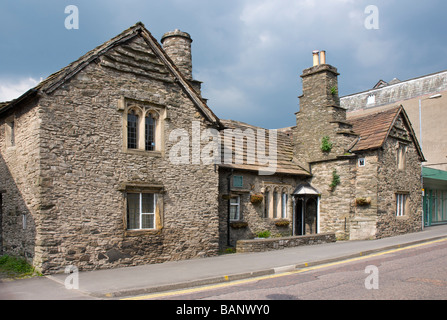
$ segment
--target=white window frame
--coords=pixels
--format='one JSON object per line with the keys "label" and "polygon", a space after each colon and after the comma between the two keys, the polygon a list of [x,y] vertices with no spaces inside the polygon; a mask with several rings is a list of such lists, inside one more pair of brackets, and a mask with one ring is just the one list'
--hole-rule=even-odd
{"label": "white window frame", "polygon": [[[157,217],[156,213],[157,209],[157,201],[158,195],[155,193],[128,192],[127,195],[132,194],[139,194],[139,228],[131,229],[128,227],[129,221],[127,221],[127,230],[131,231],[134,230],[156,230],[157,228]],[[142,212],[143,204],[143,194],[153,194],[153,202],[154,200],[153,207],[153,212]],[[153,228],[142,228],[143,222],[143,215],[153,216]],[[128,208],[125,209],[128,210]]]}
{"label": "white window frame", "polygon": [[[230,221],[239,221],[241,220],[240,211],[240,196],[237,196],[230,198],[230,208],[232,207],[236,207],[236,213],[235,218],[231,218],[230,216]],[[236,202],[234,203],[233,204],[232,200],[236,199]],[[231,208],[230,211],[231,213]]]}
{"label": "white window frame", "polygon": [[396,216],[398,217],[402,217],[406,215],[406,203],[408,199],[408,195],[406,194],[396,194]]}

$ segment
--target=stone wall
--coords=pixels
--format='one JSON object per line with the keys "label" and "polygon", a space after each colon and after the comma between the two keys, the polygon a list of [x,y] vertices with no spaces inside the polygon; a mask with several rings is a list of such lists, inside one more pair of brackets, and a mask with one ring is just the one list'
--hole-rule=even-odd
{"label": "stone wall", "polygon": [[327,243],[336,242],[336,238],[335,233],[328,233],[326,234],[310,235],[289,237],[279,238],[259,239],[249,240],[241,240],[237,241],[236,250],[237,253],[262,252],[276,250],[281,250],[287,248],[309,245],[314,245]]}
{"label": "stone wall", "polygon": [[[40,191],[45,182],[39,175],[40,170],[39,163],[40,151],[39,147],[40,109],[35,103],[29,103],[13,112],[4,114],[0,122],[0,188],[4,193],[0,195],[2,199],[2,228],[2,241],[0,245],[5,253],[23,256],[31,260],[34,256],[36,225],[39,218],[39,211],[42,206],[40,202]],[[6,120],[14,121],[15,143],[12,147],[6,140]]]}
{"label": "stone wall", "polygon": [[[387,141],[379,154],[379,158],[380,166],[378,170],[378,197],[380,200],[378,207],[377,238],[393,236],[422,230],[422,194],[421,171],[421,164],[419,156],[413,143],[409,139],[406,143],[401,137],[397,138],[391,137]],[[396,217],[396,193],[404,193],[408,195],[407,211],[403,217]],[[404,170],[399,170],[397,166],[398,143],[403,143],[407,146],[406,163]],[[402,124],[398,125],[402,128]]]}
{"label": "stone wall", "polygon": [[[354,211],[354,207],[353,203],[354,197],[355,171],[354,173],[355,163],[355,158],[347,158],[345,159],[316,163],[312,164],[312,171],[313,177],[311,182],[312,186],[321,192],[319,223],[321,233],[333,232],[336,233],[337,239],[349,239],[349,223]],[[340,181],[339,185],[332,189],[330,186],[333,180],[333,173],[335,169]]]}
{"label": "stone wall", "polygon": [[378,173],[379,163],[377,150],[365,151],[357,155],[357,160],[361,157],[364,161],[364,166],[360,166],[358,161],[354,164],[355,180],[354,186],[353,208],[354,210],[353,215],[350,220],[350,240],[355,240],[376,239],[377,227],[377,211],[379,199],[378,198]]}
{"label": "stone wall", "polygon": [[[220,249],[227,247],[228,213],[228,178],[230,175],[243,177],[243,188],[237,188],[231,187],[230,196],[240,196],[241,217],[240,222],[246,222],[247,226],[241,228],[239,223],[230,223],[230,245],[235,246],[237,241],[243,239],[251,239],[255,237],[257,233],[267,230],[271,232],[272,236],[288,236],[292,234],[292,223],[293,207],[292,194],[296,186],[304,182],[303,180],[297,177],[277,174],[273,176],[260,176],[256,173],[247,171],[236,171],[232,172],[221,168],[219,188],[219,211]],[[288,190],[287,218],[289,225],[281,227],[274,225],[278,220],[282,220],[279,212],[277,218],[265,217],[265,197],[261,203],[253,204],[250,200],[250,196],[254,194],[261,194],[265,196],[266,187],[271,189],[275,187]]]}
{"label": "stone wall", "polygon": [[[48,95],[43,95],[39,101],[39,107],[30,112],[30,121],[41,119],[38,134],[40,141],[39,155],[35,155],[29,146],[17,146],[17,153],[39,164],[39,175],[34,179],[23,179],[23,184],[15,177],[18,193],[24,194],[30,181],[38,181],[40,189],[36,200],[40,197],[39,224],[36,235],[34,264],[45,273],[60,272],[68,265],[74,265],[85,270],[152,263],[217,255],[218,251],[218,173],[214,165],[192,164],[191,142],[188,143],[189,159],[185,164],[173,164],[169,157],[169,151],[179,141],[177,136],[170,142],[170,133],[176,129],[183,129],[192,138],[192,121],[199,121],[203,130],[210,127],[180,86],[141,38],[137,37],[127,43],[113,49],[94,63],[90,64],[67,83]],[[127,152],[123,135],[125,128],[121,106],[122,99],[144,104],[154,105],[167,111],[163,119],[162,148],[157,152]],[[155,231],[130,232],[125,229],[126,211],[124,185],[161,186],[163,200],[162,227]],[[30,197],[23,209],[30,210],[34,197]],[[6,165],[13,168],[12,161],[6,159]],[[133,63],[134,59],[139,61],[138,67]],[[23,166],[27,163],[16,161]]]}

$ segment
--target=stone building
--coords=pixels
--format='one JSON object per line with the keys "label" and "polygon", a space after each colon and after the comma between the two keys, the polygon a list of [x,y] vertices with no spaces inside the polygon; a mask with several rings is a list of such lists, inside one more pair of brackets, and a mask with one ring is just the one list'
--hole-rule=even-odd
{"label": "stone building", "polygon": [[376,111],[398,104],[403,106],[413,126],[414,130],[426,159],[422,169],[424,196],[423,206],[424,212],[424,226],[447,223],[447,128],[444,123],[447,116],[447,71],[439,72],[403,81],[395,78],[389,82],[381,80],[371,89],[366,91],[349,95],[341,98],[341,105],[347,109],[353,114],[357,112]]}
{"label": "stone building", "polygon": [[[34,265],[46,273],[59,271],[71,263],[83,269],[107,268],[215,255],[218,251],[218,174],[213,164],[176,164],[169,160],[169,152],[180,137],[169,135],[177,129],[190,136],[194,120],[204,128],[220,128],[220,122],[200,96],[198,82],[191,79],[191,64],[180,62],[191,57],[184,57],[184,50],[189,50],[191,41],[188,34],[177,31],[166,34],[162,41],[169,48],[163,49],[140,22],[48,78],[19,98],[2,106],[0,123],[2,212],[2,251],[32,258]],[[173,50],[177,41],[182,51]]]}
{"label": "stone building", "polygon": [[241,239],[249,239],[267,231],[273,236],[296,236],[333,232],[340,239],[370,239],[421,230],[420,167],[424,159],[405,111],[399,105],[382,112],[351,115],[341,105],[338,96],[337,69],[323,62],[303,71],[303,89],[296,127],[269,131],[232,120],[219,120],[201,96],[201,83],[192,78],[191,37],[178,30],[164,34],[160,44],[140,22],[86,54],[13,101],[0,104],[0,252],[26,256],[43,273],[61,272],[69,264],[84,270],[135,265],[217,255],[219,251]]}
{"label": "stone building", "polygon": [[[229,221],[230,239],[241,239],[254,235],[263,228],[279,235],[300,235],[335,232],[338,239],[358,240],[363,239],[372,239],[419,231],[422,227],[421,182],[421,162],[425,160],[405,110],[398,104],[385,110],[351,113],[340,105],[338,94],[337,69],[325,63],[326,52],[314,52],[314,66],[302,71],[303,93],[300,97],[300,111],[296,113],[297,126],[278,130],[278,162],[290,169],[280,168],[275,175],[264,177],[254,174],[258,168],[248,168],[243,165],[222,166],[220,194],[229,194],[231,199],[228,205],[221,199],[221,217],[232,204],[239,212],[239,220],[246,221],[247,225]],[[234,177],[245,184],[238,187],[233,184],[228,188],[229,167]],[[263,194],[263,205],[250,203],[248,195]],[[248,127],[234,121],[229,125]],[[225,219],[221,219],[221,226],[225,226]],[[289,224],[282,222],[285,218]]]}

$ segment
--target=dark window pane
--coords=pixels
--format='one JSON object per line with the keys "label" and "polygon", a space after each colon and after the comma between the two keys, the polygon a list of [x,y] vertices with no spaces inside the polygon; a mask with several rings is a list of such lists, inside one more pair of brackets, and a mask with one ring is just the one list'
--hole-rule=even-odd
{"label": "dark window pane", "polygon": [[138,115],[136,115],[134,111],[131,111],[128,115],[128,124],[127,122],[128,128],[128,148],[131,149],[137,149],[138,147],[138,127],[137,129],[138,123]]}
{"label": "dark window pane", "polygon": [[142,229],[154,229],[155,227],[155,220],[154,222],[155,215],[153,214],[143,214],[142,217]]}
{"label": "dark window pane", "polygon": [[155,150],[155,130],[156,122],[154,118],[149,113],[145,119],[145,148],[147,151],[151,151]]}
{"label": "dark window pane", "polygon": [[128,194],[127,195],[127,228],[130,229],[139,229],[139,225],[140,203],[140,194],[136,194],[130,193]]}
{"label": "dark window pane", "polygon": [[154,194],[148,193],[143,193],[142,196],[142,213],[154,213],[154,201],[155,199]]}

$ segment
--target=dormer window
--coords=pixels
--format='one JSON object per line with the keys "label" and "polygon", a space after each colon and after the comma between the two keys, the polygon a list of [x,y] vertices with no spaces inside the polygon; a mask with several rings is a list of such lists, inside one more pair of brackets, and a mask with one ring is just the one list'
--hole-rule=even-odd
{"label": "dormer window", "polygon": [[375,97],[376,99],[375,95],[369,95],[367,99],[367,105],[375,104],[376,101]]}

